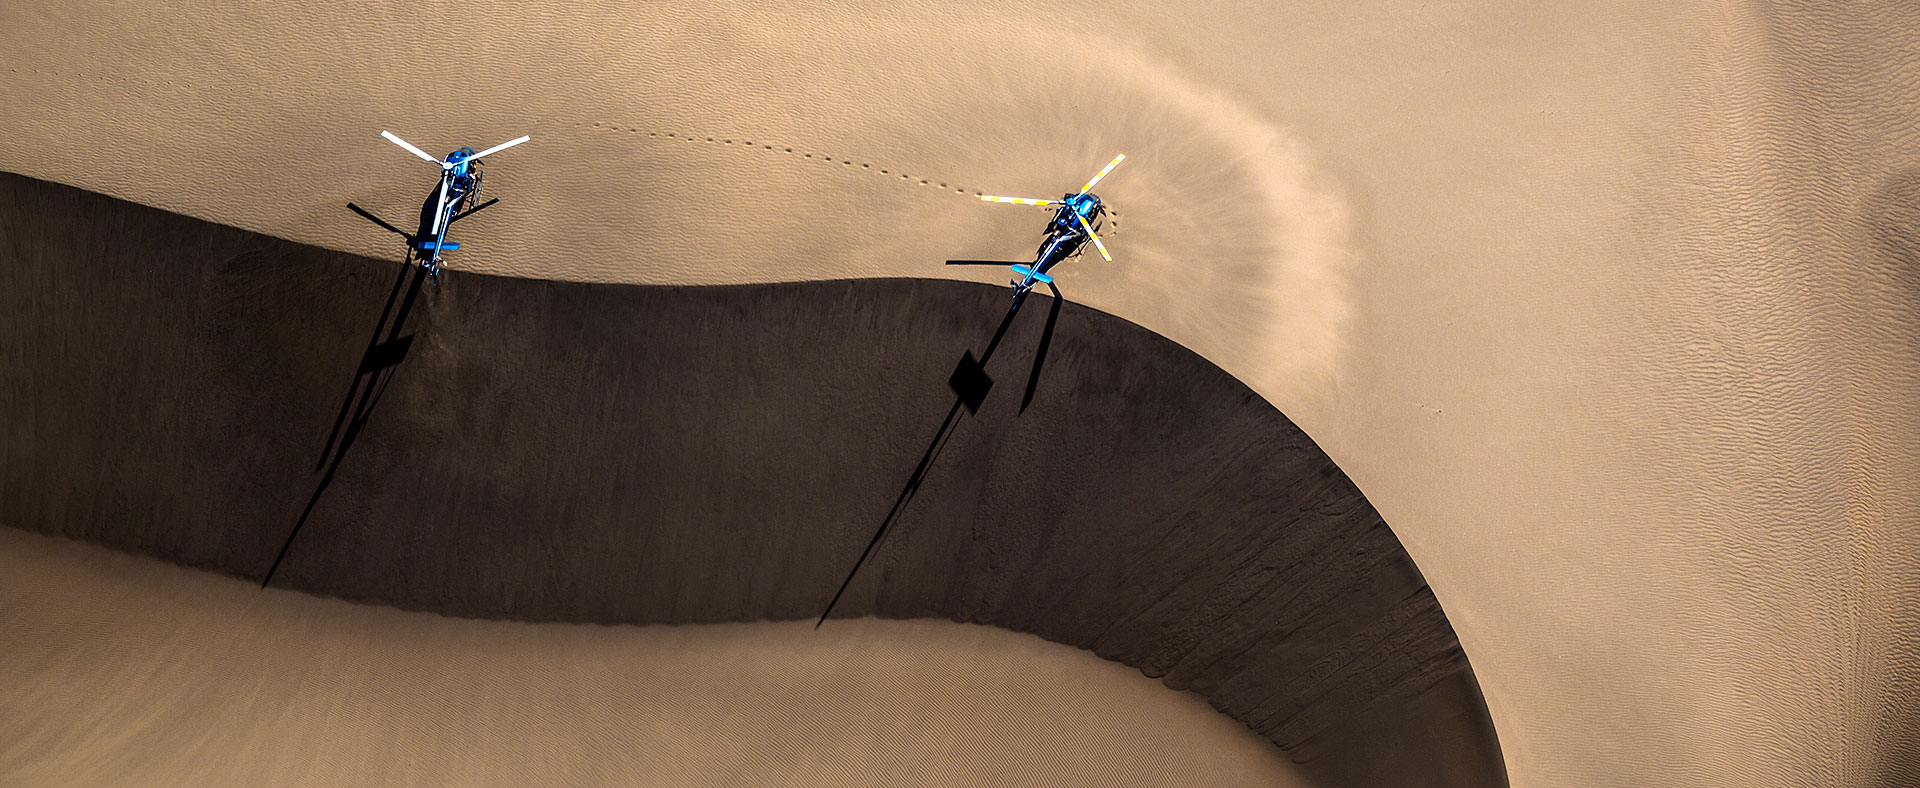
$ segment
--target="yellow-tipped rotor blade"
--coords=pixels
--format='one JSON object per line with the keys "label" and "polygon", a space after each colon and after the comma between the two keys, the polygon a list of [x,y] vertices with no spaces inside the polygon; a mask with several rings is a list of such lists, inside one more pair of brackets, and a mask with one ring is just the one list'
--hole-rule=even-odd
{"label": "yellow-tipped rotor blade", "polygon": [[1091,226],[1084,217],[1076,213],[1075,216],[1085,231],[1086,231],[1104,260],[1111,262],[1112,258]]}
{"label": "yellow-tipped rotor blade", "polygon": [[1089,191],[1115,168],[1120,163],[1126,158],[1125,154],[1120,154],[1110,162],[1084,186],[1080,193],[1084,194]]}
{"label": "yellow-tipped rotor blade", "polygon": [[1058,205],[1058,201],[983,195],[979,198],[984,201],[1025,205],[1044,206]]}

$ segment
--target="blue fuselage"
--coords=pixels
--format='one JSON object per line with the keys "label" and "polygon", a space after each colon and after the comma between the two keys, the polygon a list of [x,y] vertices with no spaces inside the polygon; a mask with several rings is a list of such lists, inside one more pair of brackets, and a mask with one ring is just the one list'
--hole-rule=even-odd
{"label": "blue fuselage", "polygon": [[443,170],[442,180],[446,185],[445,202],[441,203],[441,184],[437,183],[427,195],[423,204],[416,239],[415,250],[423,260],[438,260],[439,245],[452,218],[460,212],[477,185],[478,177],[473,168],[474,163],[467,160],[473,151],[464,148],[449,155],[446,160],[452,166]]}
{"label": "blue fuselage", "polygon": [[1047,229],[1048,236],[1039,247],[1033,269],[1044,274],[1053,266],[1076,255],[1089,238],[1081,222],[1090,225],[1097,224],[1103,213],[1103,207],[1097,195],[1088,194],[1067,194]]}

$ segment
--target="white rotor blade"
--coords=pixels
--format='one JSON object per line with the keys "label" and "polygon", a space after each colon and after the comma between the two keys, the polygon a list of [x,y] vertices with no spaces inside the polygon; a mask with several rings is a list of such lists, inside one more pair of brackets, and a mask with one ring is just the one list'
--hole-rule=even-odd
{"label": "white rotor blade", "polygon": [[1044,206],[1057,205],[1058,201],[983,195],[979,198],[984,201],[1027,205]]}
{"label": "white rotor blade", "polygon": [[1120,162],[1126,158],[1125,154],[1120,154],[1108,164],[1085,185],[1080,193],[1084,194],[1089,191],[1115,168]]}
{"label": "white rotor blade", "polygon": [[418,148],[392,134],[391,132],[382,130],[381,134],[384,137],[424,160],[437,165],[443,165],[442,161],[424,152]]}
{"label": "white rotor blade", "polygon": [[1075,213],[1076,218],[1087,233],[1101,255],[1106,261],[1111,262],[1112,258],[1094,231],[1092,227],[1083,216]]}
{"label": "white rotor blade", "polygon": [[530,135],[524,135],[516,139],[501,144],[480,152],[468,157],[467,161],[471,161],[525,142],[530,140]]}
{"label": "white rotor blade", "polygon": [[[437,242],[445,217],[445,206],[450,178],[443,175],[440,186],[438,202],[435,215],[435,220],[432,232]],[[434,252],[437,257],[439,249],[435,248]]]}

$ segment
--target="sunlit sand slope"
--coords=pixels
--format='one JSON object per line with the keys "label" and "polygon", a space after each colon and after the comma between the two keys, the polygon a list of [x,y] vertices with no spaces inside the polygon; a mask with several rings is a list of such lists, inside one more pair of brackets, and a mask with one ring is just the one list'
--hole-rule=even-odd
{"label": "sunlit sand slope", "polygon": [[469,621],[321,600],[0,528],[0,711],[8,734],[0,740],[0,780],[9,786],[736,785],[863,785],[1314,786],[1274,748],[1189,694],[1173,692],[1126,668],[1080,651],[992,628],[940,622],[843,621],[816,633],[804,622],[641,628]]}

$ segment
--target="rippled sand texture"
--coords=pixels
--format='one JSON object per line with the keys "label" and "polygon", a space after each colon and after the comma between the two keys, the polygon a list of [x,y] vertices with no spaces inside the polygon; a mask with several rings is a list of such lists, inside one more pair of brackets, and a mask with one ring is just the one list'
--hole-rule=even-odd
{"label": "rippled sand texture", "polygon": [[[1202,354],[1261,370],[1262,380],[1303,393],[1330,379],[1348,312],[1349,223],[1345,201],[1300,133],[1134,34],[1162,23],[1104,21],[1043,6],[962,11],[934,3],[771,12],[745,3],[689,9],[566,11],[515,4],[460,4],[421,12],[401,3],[297,12],[266,3],[245,12],[196,12],[161,4],[11,12],[13,71],[1,96],[25,110],[16,139],[0,142],[0,163],[20,172],[307,243],[390,257],[392,239],[341,208],[350,199],[393,217],[413,216],[433,171],[376,135],[386,128],[432,151],[531,133],[537,141],[489,162],[501,207],[452,265],[473,270],[567,279],[659,283],[767,282],[866,275],[969,276],[997,282],[1000,271],[939,268],[946,257],[1029,257],[1048,215],[1041,209],[978,203],[979,192],[1047,198],[1077,187],[1118,152],[1132,157],[1101,190],[1120,212],[1112,236],[1124,262],[1073,282],[1073,296],[1183,339],[1214,336]],[[444,25],[463,31],[453,56],[408,31]],[[1215,40],[1219,30],[1182,22],[1194,43]],[[1194,297],[1141,298],[1179,284]],[[427,115],[450,105],[462,111],[443,119]]]}
{"label": "rippled sand texture", "polygon": [[[1909,785],[1920,781],[1920,656],[1916,652],[1920,450],[1910,404],[1920,399],[1913,319],[1920,240],[1920,8],[1891,2],[1827,12],[1821,4],[1622,3],[1113,3],[1071,12],[1055,4],[852,4],[796,14],[740,6],[579,12],[523,4],[341,5],[295,13],[267,2],[214,14],[155,4],[81,2],[0,9],[0,167],[302,241],[381,254],[387,239],[340,208],[349,199],[404,216],[424,186],[422,166],[373,136],[385,127],[434,150],[534,133],[492,171],[507,202],[478,219],[455,265],[540,276],[658,282],[754,281],[859,275],[994,276],[939,267],[945,257],[1016,256],[1031,250],[1042,215],[970,201],[972,190],[1051,197],[1119,150],[1134,156],[1101,192],[1120,210],[1113,265],[1081,261],[1061,270],[1067,296],[1136,321],[1208,356],[1269,398],[1322,445],[1385,515],[1439,596],[1476,668],[1516,785]],[[458,28],[462,46],[430,46],[428,31]]]}
{"label": "rippled sand texture", "polygon": [[321,600],[12,530],[0,528],[0,672],[0,714],[18,734],[0,738],[0,770],[9,785],[907,785],[930,784],[1305,786],[1278,750],[1199,700],[1079,650],[996,629],[940,622],[839,621],[815,634],[808,623],[637,628],[480,622]]}
{"label": "rippled sand texture", "polygon": [[[974,283],[900,278],[704,287],[565,282],[447,272],[435,283],[397,264],[309,247],[16,175],[0,174],[0,300],[0,378],[28,382],[0,390],[0,438],[0,522],[254,581],[276,566],[272,586],[360,602],[483,619],[641,624],[814,620],[882,518],[910,489],[913,501],[835,610],[840,617],[932,618],[996,626],[1084,649],[1198,696],[1282,749],[1321,785],[1486,786],[1505,783],[1496,737],[1467,662],[1439,604],[1382,518],[1324,453],[1257,394],[1190,351],[1122,319],[1037,295],[1032,319],[1007,321],[990,370],[1016,391],[1026,371],[1032,408],[1006,394],[964,414],[944,384],[958,348],[980,351],[1007,303],[1004,289]],[[409,338],[366,349],[367,322],[376,317]],[[774,629],[761,646],[777,653],[806,630]],[[933,444],[931,475],[902,483]]]}

